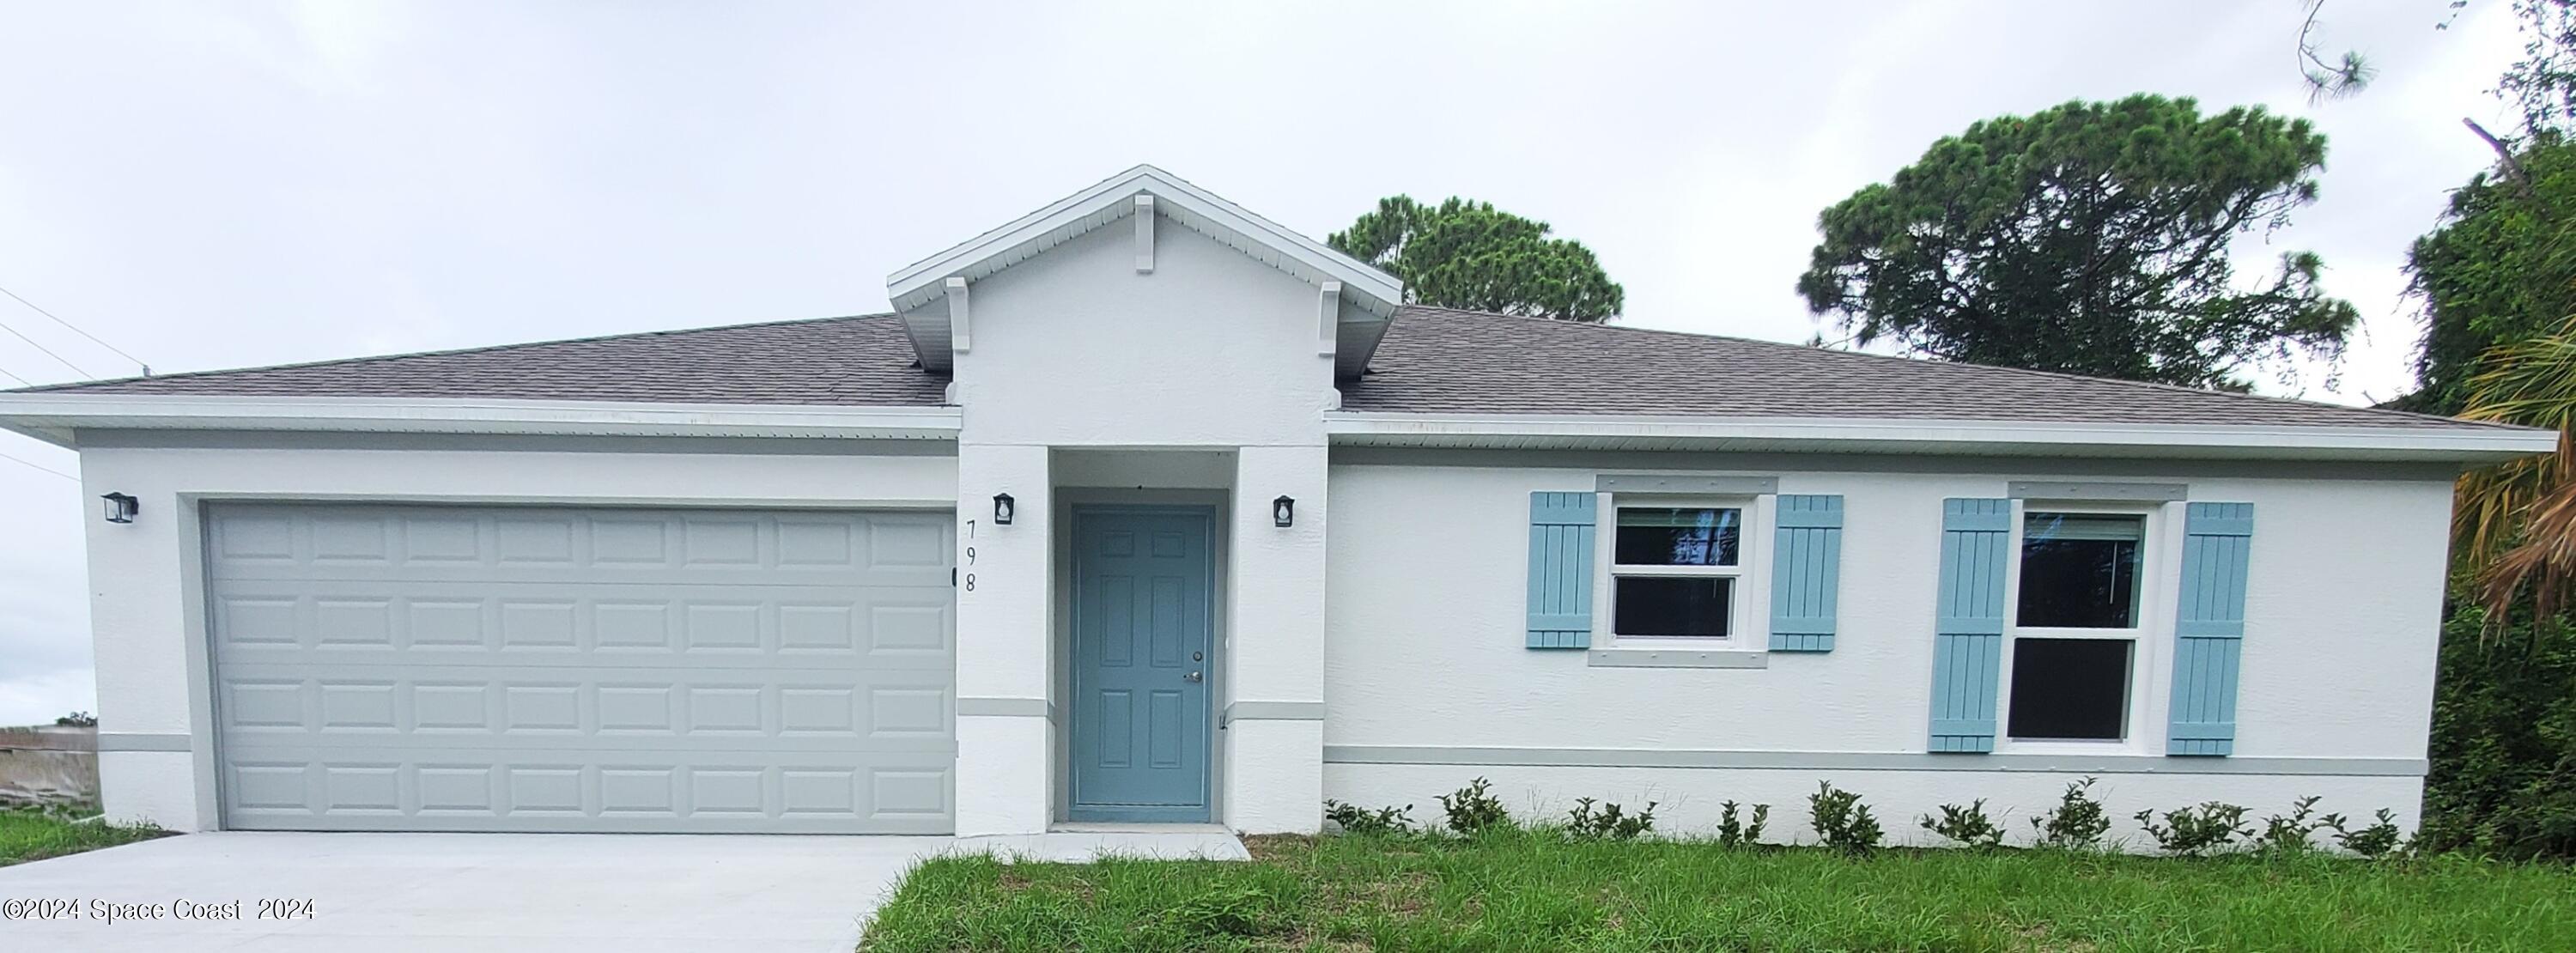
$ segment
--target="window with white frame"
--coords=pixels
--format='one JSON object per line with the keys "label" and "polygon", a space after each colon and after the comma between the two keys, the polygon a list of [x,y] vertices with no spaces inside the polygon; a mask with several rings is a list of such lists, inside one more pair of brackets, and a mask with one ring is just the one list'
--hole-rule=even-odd
{"label": "window with white frame", "polygon": [[1745,518],[1750,506],[1740,503],[1688,505],[1661,502],[1620,504],[1615,507],[1610,573],[1611,631],[1615,636],[1725,638],[1736,634],[1747,564]]}
{"label": "window with white frame", "polygon": [[2010,631],[2011,672],[2006,735],[2017,740],[2117,741],[2125,739],[2140,634],[2148,518],[2138,512],[2026,510],[2021,521],[2017,586]]}

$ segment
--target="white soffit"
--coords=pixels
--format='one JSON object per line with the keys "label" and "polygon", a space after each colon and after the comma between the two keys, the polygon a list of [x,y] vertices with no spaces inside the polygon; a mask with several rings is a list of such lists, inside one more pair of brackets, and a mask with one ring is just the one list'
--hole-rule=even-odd
{"label": "white soffit", "polygon": [[1324,415],[1329,441],[1336,446],[1612,450],[1787,451],[1999,456],[2083,456],[2210,459],[2418,461],[2483,465],[2550,452],[2556,448],[2556,432],[2526,428],[2488,427],[2414,428],[2198,425],[1763,417],[1704,417],[1333,412]]}
{"label": "white soffit", "polygon": [[330,431],[346,432],[672,436],[953,440],[963,418],[957,408],[728,404],[699,404],[422,398],[386,398],[27,394],[0,396],[0,427],[62,446],[75,446],[75,431],[86,429]]}
{"label": "white soffit", "polygon": [[[887,290],[893,310],[901,314],[924,368],[947,371],[953,358],[948,309],[932,306],[944,297],[947,279],[979,280],[1096,229],[1112,225],[1147,207],[1160,219],[1195,231],[1310,284],[1340,283],[1344,305],[1342,345],[1336,352],[1337,370],[1354,377],[1403,301],[1403,284],[1383,272],[1255,214],[1153,166],[1140,165],[888,276]],[[1152,197],[1150,204],[1134,201],[1139,195]]]}

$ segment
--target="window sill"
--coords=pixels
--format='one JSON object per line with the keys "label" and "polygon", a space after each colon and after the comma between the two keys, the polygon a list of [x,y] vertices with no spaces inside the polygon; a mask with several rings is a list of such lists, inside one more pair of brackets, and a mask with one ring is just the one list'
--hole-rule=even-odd
{"label": "window sill", "polygon": [[1592,649],[1587,654],[1588,667],[1637,668],[1767,669],[1769,652],[1761,650],[1702,648],[1629,648]]}

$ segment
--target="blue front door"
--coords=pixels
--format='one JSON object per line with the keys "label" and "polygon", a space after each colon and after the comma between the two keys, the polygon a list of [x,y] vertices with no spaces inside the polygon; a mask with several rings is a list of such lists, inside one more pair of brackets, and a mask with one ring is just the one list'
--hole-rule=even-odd
{"label": "blue front door", "polygon": [[1072,770],[1069,820],[1200,822],[1209,821],[1209,694],[1211,610],[1210,514],[1204,509],[1077,508],[1074,515],[1073,729],[1069,754]]}

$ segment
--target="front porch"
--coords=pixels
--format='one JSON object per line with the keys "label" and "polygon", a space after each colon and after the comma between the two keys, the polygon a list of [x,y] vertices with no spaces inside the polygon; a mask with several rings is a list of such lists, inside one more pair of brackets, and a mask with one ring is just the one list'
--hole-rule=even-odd
{"label": "front porch", "polygon": [[966,443],[960,449],[957,832],[962,836],[1030,834],[1077,825],[1217,825],[1244,832],[1311,832],[1319,828],[1322,791],[1322,662],[1325,454],[1324,447],[1130,448],[1001,446]]}

